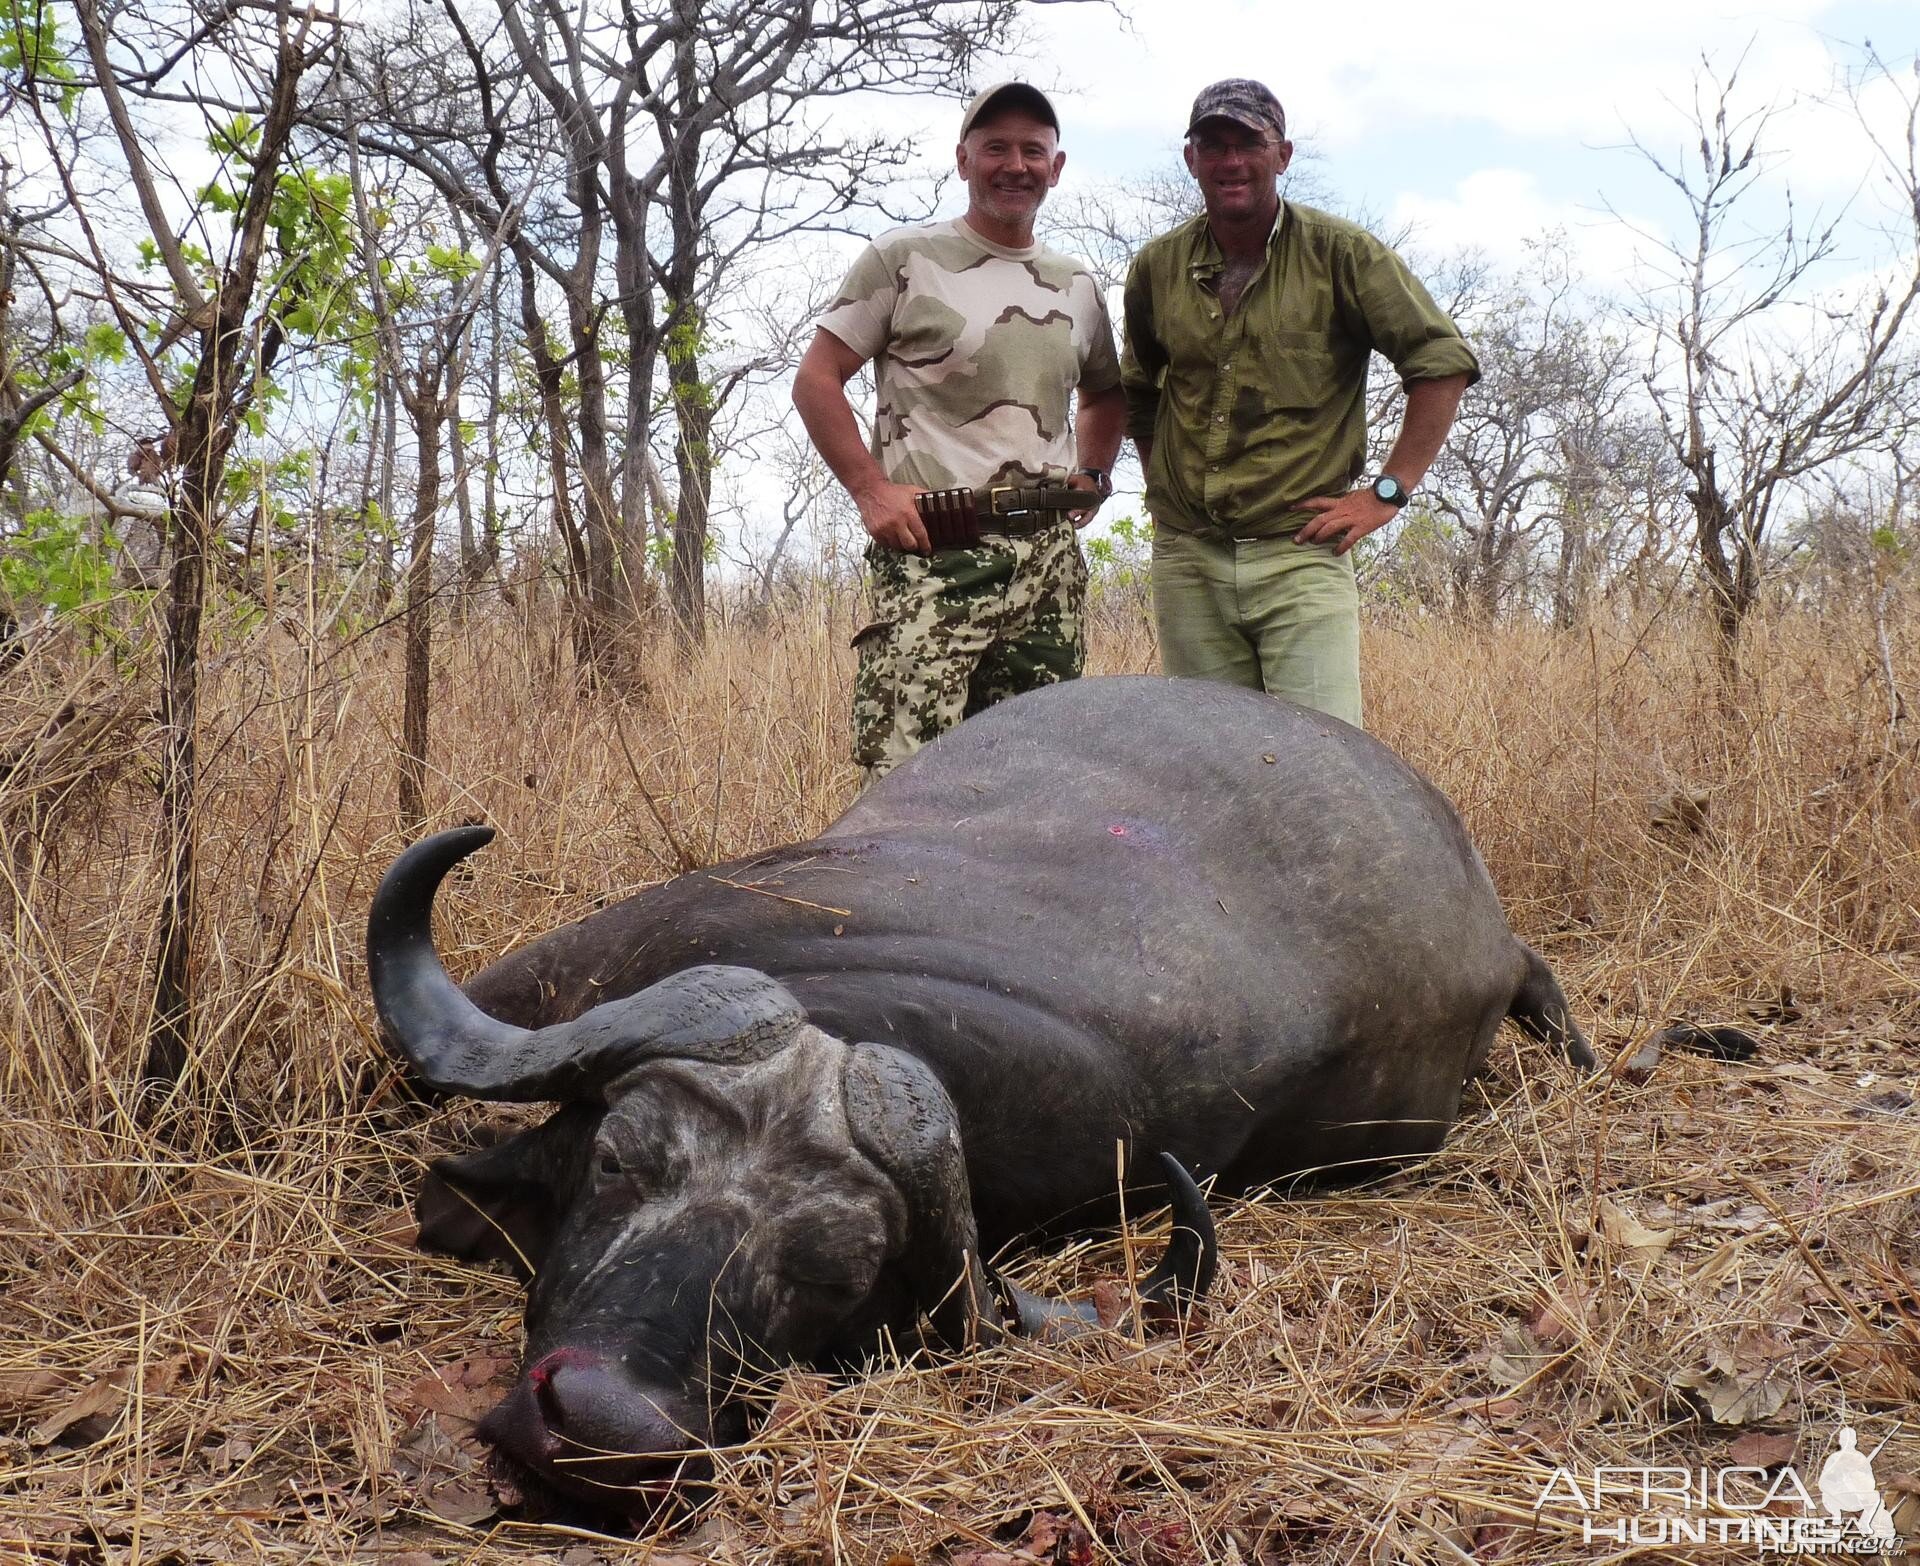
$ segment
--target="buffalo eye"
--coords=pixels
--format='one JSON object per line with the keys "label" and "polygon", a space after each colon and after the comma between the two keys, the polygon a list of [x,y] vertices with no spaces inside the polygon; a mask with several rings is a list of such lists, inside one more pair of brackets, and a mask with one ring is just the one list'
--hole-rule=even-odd
{"label": "buffalo eye", "polygon": [[841,1246],[812,1246],[797,1248],[782,1259],[781,1271],[792,1284],[839,1293],[863,1293],[870,1288],[882,1262],[878,1252],[857,1244]]}
{"label": "buffalo eye", "polygon": [[601,1173],[608,1176],[619,1176],[622,1172],[622,1166],[618,1157],[612,1154],[603,1154],[599,1161],[599,1168]]}

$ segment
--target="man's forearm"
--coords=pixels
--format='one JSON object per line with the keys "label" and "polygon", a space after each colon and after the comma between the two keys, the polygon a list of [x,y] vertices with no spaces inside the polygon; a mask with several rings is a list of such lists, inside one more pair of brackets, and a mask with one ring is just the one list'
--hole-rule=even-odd
{"label": "man's forearm", "polygon": [[1116,385],[1097,394],[1079,393],[1075,428],[1077,460],[1081,466],[1098,468],[1110,474],[1117,461],[1127,422],[1128,408],[1126,397]]}
{"label": "man's forearm", "polygon": [[1437,379],[1412,382],[1406,389],[1406,405],[1401,428],[1383,469],[1409,490],[1418,486],[1445,443],[1469,380],[1465,374]]}
{"label": "man's forearm", "polygon": [[796,377],[791,398],[811,441],[824,462],[847,491],[856,497],[887,481],[885,473],[868,448],[842,384],[828,374],[803,371]]}
{"label": "man's forearm", "polygon": [[[1444,443],[1469,378],[1464,374],[1440,379],[1416,381],[1407,388],[1407,405],[1400,432],[1382,470],[1410,491],[1419,484]],[[1313,496],[1301,502],[1301,509],[1313,513],[1293,537],[1299,545],[1330,545],[1336,554],[1344,554],[1363,538],[1392,520],[1397,510],[1364,485],[1339,495]]]}

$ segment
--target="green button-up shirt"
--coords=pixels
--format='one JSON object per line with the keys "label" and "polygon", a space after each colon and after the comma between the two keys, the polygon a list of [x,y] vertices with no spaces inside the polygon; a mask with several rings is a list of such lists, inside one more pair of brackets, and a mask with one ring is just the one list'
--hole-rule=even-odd
{"label": "green button-up shirt", "polygon": [[1395,365],[1404,383],[1481,372],[1458,329],[1390,248],[1358,226],[1308,207],[1284,202],[1262,263],[1230,316],[1214,292],[1225,261],[1202,215],[1151,241],[1135,257],[1126,285],[1123,383],[1129,400],[1129,434],[1152,441],[1145,500],[1155,521],[1184,532],[1258,538],[1292,532],[1309,520],[1300,501],[1349,490],[1365,465],[1366,376],[1370,352],[1379,351]]}

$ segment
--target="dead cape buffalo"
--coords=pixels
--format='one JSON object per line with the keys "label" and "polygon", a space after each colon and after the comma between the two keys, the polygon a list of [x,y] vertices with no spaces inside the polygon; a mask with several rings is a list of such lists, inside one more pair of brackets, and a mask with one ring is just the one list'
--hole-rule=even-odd
{"label": "dead cape buffalo", "polygon": [[525,1369],[481,1434],[560,1488],[622,1505],[685,1472],[675,1453],[744,1434],[739,1378],[786,1359],[849,1363],[887,1334],[906,1342],[924,1317],[938,1338],[958,1344],[1007,1313],[1029,1327],[1058,1308],[995,1285],[980,1261],[1010,1241],[1113,1214],[1116,1140],[1129,1146],[1142,1201],[1171,1186],[1180,1227],[1150,1291],[1198,1293],[1213,1265],[1205,1210],[1178,1165],[1236,1191],[1305,1171],[1362,1173],[1437,1147],[1503,1017],[1592,1065],[1554,975],[1509,929],[1484,866],[1448,801],[1385,747],[1357,729],[1261,695],[1217,684],[1118,677],[1076,681],[1009,701],[968,722],[869,790],[817,839],[680,877],[530,943],[456,988],[430,943],[430,903],[445,872],[492,836],[484,827],[444,832],[404,852],[375,895],[368,932],[371,984],[384,1028],[429,1085],[482,1098],[562,1103],[538,1129],[435,1164],[418,1200],[423,1245],[530,1267]]}

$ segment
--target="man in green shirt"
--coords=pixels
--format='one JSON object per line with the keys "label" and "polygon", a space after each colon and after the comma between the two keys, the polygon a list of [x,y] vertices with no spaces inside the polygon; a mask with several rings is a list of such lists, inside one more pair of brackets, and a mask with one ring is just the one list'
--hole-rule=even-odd
{"label": "man in green shirt", "polygon": [[[1439,451],[1478,364],[1457,328],[1392,250],[1358,226],[1279,197],[1278,182],[1293,155],[1280,102],[1259,82],[1233,78],[1203,89],[1193,105],[1184,156],[1205,201],[1206,213],[1150,241],[1136,257],[1126,284],[1123,371],[1131,433],[1146,471],[1146,505],[1155,523],[1151,577],[1163,667],[1168,674],[1218,679],[1267,690],[1359,725],[1358,602],[1350,549],[1396,515]],[[1376,350],[1396,365],[1408,399],[1400,430],[1381,474],[1364,484],[1367,362]]]}

